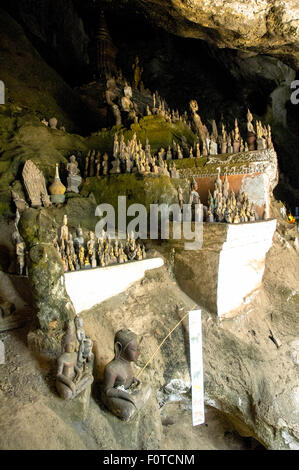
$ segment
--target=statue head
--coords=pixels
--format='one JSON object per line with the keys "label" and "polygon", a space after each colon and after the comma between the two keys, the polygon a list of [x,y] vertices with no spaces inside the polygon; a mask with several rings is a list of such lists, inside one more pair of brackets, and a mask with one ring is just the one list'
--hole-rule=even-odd
{"label": "statue head", "polygon": [[125,97],[130,98],[132,98],[132,89],[131,87],[127,85],[127,86],[124,87],[124,93]]}
{"label": "statue head", "polygon": [[66,227],[67,223],[67,216],[66,213],[63,217],[63,225],[65,225]]}
{"label": "statue head", "polygon": [[195,191],[197,191],[198,187],[198,183],[197,182],[194,178],[193,176],[191,184],[191,189]]}
{"label": "statue head", "polygon": [[117,332],[115,336],[114,343],[114,350],[116,359],[121,358],[126,360],[130,362],[135,362],[137,359],[139,354],[137,340],[137,335],[129,329],[122,329]]}
{"label": "statue head", "polygon": [[76,162],[76,158],[75,155],[71,155],[70,157],[70,161],[73,163]]}
{"label": "statue head", "polygon": [[76,316],[74,321],[75,323],[75,325],[77,329],[82,328],[83,328],[83,321],[82,317],[81,317],[77,315]]}
{"label": "statue head", "polygon": [[78,237],[82,237],[83,235],[83,231],[81,227],[78,227],[76,231],[76,233]]}
{"label": "statue head", "polygon": [[107,84],[107,89],[115,89],[116,85],[115,79],[113,78],[108,79],[110,80],[107,80],[106,86]]}
{"label": "statue head", "polygon": [[198,104],[196,100],[191,100],[189,104],[191,110],[194,114],[197,110],[198,112]]}
{"label": "statue head", "polygon": [[76,351],[78,344],[74,329],[73,327],[69,326],[63,341],[63,345],[64,351],[68,353],[72,353]]}

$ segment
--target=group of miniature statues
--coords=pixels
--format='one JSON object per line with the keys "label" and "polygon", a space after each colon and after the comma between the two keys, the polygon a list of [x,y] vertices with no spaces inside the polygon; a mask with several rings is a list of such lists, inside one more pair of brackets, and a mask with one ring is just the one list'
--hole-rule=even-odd
{"label": "group of miniature statues", "polygon": [[[202,212],[201,219],[196,221],[202,222],[203,221],[211,223],[218,222],[234,224],[250,222],[253,222],[259,219],[254,207],[254,203],[250,201],[246,193],[241,191],[236,195],[233,189],[231,189],[229,183],[227,175],[225,177],[224,181],[221,180],[219,170],[215,183],[213,195],[209,189],[208,194],[208,206],[202,205]],[[195,216],[195,210],[198,209],[201,203],[198,191],[198,182],[193,178],[191,184],[190,194],[189,195],[190,215],[194,220]],[[182,212],[185,203],[182,189],[179,185],[177,193],[179,205]],[[264,219],[268,218],[266,212],[264,212]]]}
{"label": "group of miniature statues", "polygon": [[241,137],[237,119],[235,119],[234,129],[227,131],[223,122],[221,125],[221,132],[218,132],[218,127],[215,120],[212,121],[212,131],[210,134],[207,128],[203,123],[198,112],[198,103],[194,100],[190,100],[190,107],[194,129],[199,138],[203,156],[222,154],[229,154],[249,151],[270,149],[273,148],[271,129],[271,125],[263,126],[260,121],[256,121],[256,126],[253,125],[253,117],[249,109],[247,115],[247,136],[245,140]]}
{"label": "group of miniature statues", "polygon": [[150,173],[170,176],[174,178],[180,177],[173,162],[167,166],[166,160],[172,160],[172,153],[169,146],[167,154],[164,149],[161,149],[157,156],[153,156],[151,152],[151,147],[147,138],[144,149],[142,143],[138,140],[135,132],[132,137],[126,144],[123,135],[118,140],[118,136],[116,133],[114,139],[112,168],[110,171],[111,174],[123,173],[133,173],[137,172],[141,174],[148,174]]}
{"label": "group of miniature statues", "polygon": [[[248,110],[248,136],[245,142],[240,136],[237,119],[235,121],[235,129],[228,133],[225,128],[224,124],[222,124],[222,133],[218,134],[217,124],[213,120],[213,130],[211,136],[206,126],[201,123],[200,117],[195,111],[198,134],[198,141],[195,142],[193,147],[189,146],[185,137],[182,138],[181,144],[173,140],[172,146],[168,146],[166,151],[162,146],[157,155],[152,155],[150,143],[146,138],[145,148],[137,138],[136,133],[126,143],[123,134],[119,138],[116,132],[114,136],[113,153],[113,159],[110,164],[107,151],[101,156],[100,152],[93,151],[89,151],[85,159],[85,166],[84,177],[101,176],[105,176],[109,174],[132,173],[149,174],[149,173],[166,175],[174,178],[178,178],[179,174],[173,161],[174,159],[209,157],[209,155],[228,154],[254,150],[264,150],[268,148],[273,148],[271,133],[271,127],[262,126],[260,121],[256,121],[256,132],[252,123],[252,115]],[[197,105],[193,105],[193,109],[197,109]]]}
{"label": "group of miniature statues", "polygon": [[254,208],[254,203],[250,201],[246,193],[239,191],[236,198],[235,192],[230,188],[227,175],[223,183],[219,173],[215,183],[215,188],[213,194],[209,191],[208,200],[208,213],[207,222],[215,222],[213,221],[238,224],[237,223],[253,222],[259,219]]}
{"label": "group of miniature statues", "polygon": [[[129,329],[122,329],[116,333],[114,341],[114,359],[107,364],[104,371],[104,379],[101,388],[101,400],[107,409],[124,421],[131,421],[147,401],[151,393],[151,387],[147,384],[143,384],[134,377],[131,364],[137,360],[139,353],[137,335]],[[93,374],[94,355],[92,351],[93,342],[85,333],[83,326],[83,320],[80,316],[76,316],[74,322],[70,322],[63,341],[62,353],[58,359],[56,381],[56,389],[62,399],[71,400],[91,389],[91,385],[94,381]]]}
{"label": "group of miniature statues", "polygon": [[113,154],[113,159],[110,163],[108,153],[101,154],[99,151],[89,151],[85,158],[85,164],[84,177],[95,177],[105,176],[109,174],[132,173],[147,174],[152,173],[158,175],[165,175],[174,178],[178,178],[179,174],[175,167],[175,163],[171,162],[168,167],[166,160],[172,160],[172,152],[169,146],[167,153],[162,147],[157,156],[152,156],[151,149],[148,139],[146,139],[145,149],[142,144],[138,139],[135,132],[132,138],[125,142],[123,134],[119,139],[116,133],[114,137]]}
{"label": "group of miniature statues", "polygon": [[63,264],[64,272],[108,266],[116,264],[122,264],[132,260],[140,261],[146,258],[146,253],[145,246],[136,241],[134,237],[134,233],[128,234],[125,244],[117,240],[113,241],[103,230],[100,238],[96,241],[94,232],[89,231],[89,237],[85,244],[82,227],[77,227],[75,239],[69,231],[67,223],[67,215],[64,215],[63,224],[60,230],[60,236],[56,236],[53,243]]}
{"label": "group of miniature statues", "polygon": [[[218,127],[215,120],[212,121],[212,130],[210,133],[207,127],[202,121],[198,111],[198,104],[196,100],[191,100],[189,104],[190,110],[190,117],[186,110],[181,116],[178,110],[171,110],[164,99],[159,96],[158,91],[152,94],[147,90],[142,87],[141,91],[145,96],[150,95],[149,99],[150,105],[148,104],[143,114],[150,115],[161,115],[166,121],[173,124],[180,121],[186,124],[198,136],[198,141],[193,148],[187,152],[187,156],[193,156],[193,152],[198,156],[206,157],[210,155],[226,154],[230,154],[255,150],[264,150],[268,148],[273,148],[271,129],[271,125],[263,126],[259,120],[253,125],[253,117],[249,109],[247,115],[247,135],[244,140],[241,136],[237,119],[235,118],[234,129],[228,131],[224,123],[220,125],[221,131],[219,132]],[[123,78],[120,72],[117,77],[112,77],[107,81],[106,100],[112,111],[115,118],[115,124],[120,126],[122,123],[122,115],[127,115],[127,122],[138,122],[138,118],[142,116],[142,113],[138,108],[137,103],[133,101],[133,95],[132,88]],[[136,60],[136,70],[140,70],[139,60]],[[136,89],[140,79],[140,75],[136,86],[135,79],[133,88]],[[123,89],[123,96],[121,97],[121,89]],[[178,148],[178,159],[180,154],[180,150]]]}
{"label": "group of miniature statues", "polygon": [[[181,117],[178,110],[171,110],[165,100],[160,97],[157,91],[152,94],[149,90],[145,89],[141,79],[142,69],[139,64],[139,60],[136,56],[136,61],[133,65],[134,72],[133,85],[128,85],[128,80],[124,79],[121,71],[118,71],[117,76],[109,76],[106,85],[106,90],[105,94],[106,102],[113,114],[116,126],[122,125],[124,120],[126,124],[139,122],[137,120],[145,115],[161,115],[168,123],[175,123],[178,121],[182,121],[191,128],[191,123],[188,119],[188,115],[186,111]],[[142,103],[138,106],[137,102],[133,98],[133,90],[139,90],[147,104]]]}

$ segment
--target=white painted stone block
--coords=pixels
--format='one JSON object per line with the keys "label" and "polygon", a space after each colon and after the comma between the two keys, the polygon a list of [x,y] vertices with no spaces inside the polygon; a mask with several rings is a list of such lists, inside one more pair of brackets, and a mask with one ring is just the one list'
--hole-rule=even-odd
{"label": "white painted stone block", "polygon": [[4,344],[2,340],[0,340],[0,365],[3,364],[5,364],[5,348]]}
{"label": "white painted stone block", "polygon": [[220,253],[218,275],[217,298],[217,312],[220,317],[241,306],[245,297],[260,287],[265,267],[265,257],[272,244],[273,237],[276,227],[276,220],[271,220],[245,224],[232,224],[228,226],[227,236]]}
{"label": "white painted stone block", "polygon": [[104,267],[77,271],[65,273],[64,277],[66,290],[73,304],[77,314],[83,311],[91,308],[95,305],[100,303],[107,299],[124,291],[135,282],[140,280],[144,277],[145,271],[161,267],[164,263],[163,258],[151,258],[140,261],[136,261]]}
{"label": "white painted stone block", "polygon": [[5,85],[3,81],[1,79],[0,82],[0,105],[4,105],[5,103]]}

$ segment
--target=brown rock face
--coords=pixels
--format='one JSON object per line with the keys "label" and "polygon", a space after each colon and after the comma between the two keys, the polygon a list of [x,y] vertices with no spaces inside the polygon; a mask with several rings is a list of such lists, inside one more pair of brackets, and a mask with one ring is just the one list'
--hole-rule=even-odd
{"label": "brown rock face", "polygon": [[[268,54],[285,61],[294,68],[299,68],[299,6],[297,0],[291,0],[286,3],[276,0],[169,0],[118,0],[117,6],[127,6],[131,4],[151,18],[157,24],[169,32],[180,36],[205,40],[214,44],[220,48],[231,48],[238,49],[252,53]],[[111,5],[112,0],[105,2]]]}

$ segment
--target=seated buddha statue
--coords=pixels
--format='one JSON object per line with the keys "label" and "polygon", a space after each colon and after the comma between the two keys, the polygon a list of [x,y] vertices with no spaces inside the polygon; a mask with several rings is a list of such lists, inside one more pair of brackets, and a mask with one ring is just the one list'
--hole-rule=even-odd
{"label": "seated buddha statue", "polygon": [[73,399],[93,383],[92,368],[79,367],[78,362],[78,354],[77,350],[78,342],[73,330],[69,328],[64,340],[64,351],[58,360],[58,366],[56,378],[56,388],[61,398],[68,400]]}
{"label": "seated buddha statue", "polygon": [[149,398],[152,390],[148,384],[142,384],[134,377],[130,362],[136,362],[139,354],[137,339],[137,335],[129,329],[122,329],[116,333],[114,341],[114,348],[115,356],[113,360],[106,365],[104,373],[104,380],[101,397],[104,405],[114,414],[124,421],[128,421],[134,418]]}

